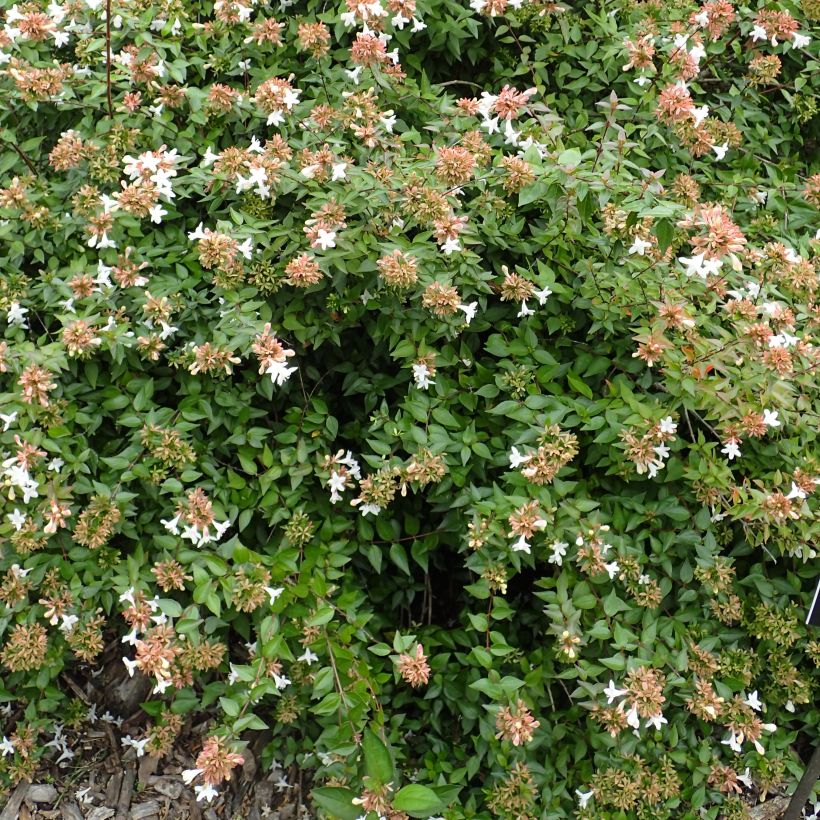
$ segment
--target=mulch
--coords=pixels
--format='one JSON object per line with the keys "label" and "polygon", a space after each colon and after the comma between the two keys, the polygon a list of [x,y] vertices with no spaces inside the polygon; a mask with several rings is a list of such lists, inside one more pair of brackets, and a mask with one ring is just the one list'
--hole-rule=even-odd
{"label": "mulch", "polygon": [[307,809],[309,785],[302,772],[295,769],[284,770],[279,766],[262,768],[261,751],[270,739],[270,733],[253,733],[243,754],[245,762],[230,781],[218,786],[219,796],[211,803],[197,803],[193,787],[184,785],[180,772],[192,768],[203,740],[214,726],[206,714],[188,718],[172,752],[162,758],[146,755],[138,757],[135,749],[121,744],[124,737],[143,738],[151,718],[139,707],[147,698],[152,684],[143,675],[127,676],[122,664],[119,640],[109,644],[99,671],[76,669],[73,677],[62,673],[59,683],[87,706],[92,716],[79,730],[61,730],[73,757],[60,761],[61,748],[50,749],[41,761],[33,783],[20,783],[5,800],[0,794],[0,820],[304,820],[313,816]]}
{"label": "mulch", "polygon": [[149,755],[138,759],[132,749],[121,757],[111,751],[105,732],[89,731],[70,766],[52,773],[40,770],[36,784],[22,783],[12,792],[0,814],[0,820],[229,820],[305,820],[313,816],[304,805],[307,797],[302,791],[299,778],[286,777],[294,786],[282,788],[281,779],[288,774],[281,769],[260,774],[246,756],[246,764],[229,783],[223,784],[218,798],[211,804],[197,803],[193,789],[184,785],[180,774],[183,768],[192,768],[192,756],[180,754],[161,759]]}
{"label": "mulch", "polygon": [[0,820],[224,820],[305,820],[312,816],[303,803],[307,796],[301,793],[298,777],[291,788],[283,788],[279,782],[284,773],[281,769],[259,776],[254,766],[246,767],[229,783],[224,784],[217,799],[211,804],[197,803],[193,789],[183,784],[180,772],[193,764],[189,755],[184,763],[172,757],[169,761],[147,756],[137,759],[131,750],[119,760],[99,738],[89,731],[88,743],[90,755],[81,762],[33,784],[22,783],[13,791],[0,814]]}

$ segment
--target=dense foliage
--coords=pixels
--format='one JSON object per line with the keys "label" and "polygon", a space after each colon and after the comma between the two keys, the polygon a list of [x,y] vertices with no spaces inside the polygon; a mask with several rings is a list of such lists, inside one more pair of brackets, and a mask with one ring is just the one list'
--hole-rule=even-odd
{"label": "dense foliage", "polygon": [[813,32],[820,3],[600,2],[389,0],[361,3],[147,0],[0,3],[0,459],[0,790],[33,773],[42,754],[71,756],[69,743],[44,745],[57,722],[77,729],[94,718],[64,678],[90,676],[113,644],[121,674],[151,679],[135,753],[167,754],[187,714],[214,719],[186,777],[203,801],[214,801],[256,733],[268,732],[265,758],[312,772],[314,808],[330,817],[744,817],[749,804],[795,782],[818,721],[820,639],[802,624],[817,572],[820,289],[820,62]]}

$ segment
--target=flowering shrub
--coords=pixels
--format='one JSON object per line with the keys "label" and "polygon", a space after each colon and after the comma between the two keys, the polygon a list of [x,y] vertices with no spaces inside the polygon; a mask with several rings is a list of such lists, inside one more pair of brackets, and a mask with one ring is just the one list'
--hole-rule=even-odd
{"label": "flowering shrub", "polygon": [[69,0],[6,6],[0,38],[0,391],[0,674],[2,787],[33,774],[43,754],[72,756],[69,742],[43,744],[57,722],[78,728],[97,711],[76,702],[64,672],[90,677],[113,645],[119,674],[145,683],[141,734],[126,741],[138,754],[168,754],[190,713],[213,720],[183,776],[204,803],[218,799],[256,732],[269,732],[264,757],[311,772],[315,810],[329,817],[744,817],[748,803],[793,783],[820,713],[815,707],[820,641],[801,624],[817,573],[820,185],[816,1],[551,3],[501,0],[296,3]]}

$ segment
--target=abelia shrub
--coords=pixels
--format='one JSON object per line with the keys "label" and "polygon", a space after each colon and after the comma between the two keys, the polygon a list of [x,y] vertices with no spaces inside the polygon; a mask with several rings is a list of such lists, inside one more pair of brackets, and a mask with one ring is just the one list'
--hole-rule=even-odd
{"label": "abelia shrub", "polygon": [[221,801],[248,745],[265,733],[264,766],[298,767],[311,779],[313,810],[328,817],[742,817],[756,800],[794,785],[814,733],[820,640],[802,621],[816,581],[820,316],[817,3],[708,2],[567,4],[497,0],[377,0],[373,3],[75,1],[5,5],[0,33],[0,447],[0,786],[33,776],[43,757],[69,764],[76,736],[98,720],[118,724],[97,681],[135,680],[143,689],[142,715],[122,742],[135,756],[170,754],[189,715],[209,723],[181,776],[204,804]]}

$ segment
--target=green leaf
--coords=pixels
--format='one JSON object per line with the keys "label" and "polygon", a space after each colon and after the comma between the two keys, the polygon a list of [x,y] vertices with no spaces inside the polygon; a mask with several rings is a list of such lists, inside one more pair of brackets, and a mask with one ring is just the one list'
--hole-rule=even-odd
{"label": "green leaf", "polygon": [[395,781],[393,761],[386,745],[371,729],[366,729],[363,736],[362,745],[364,754],[365,768],[368,776],[378,787]]}
{"label": "green leaf", "polygon": [[441,799],[432,789],[420,784],[409,784],[398,791],[393,798],[392,805],[395,810],[403,811],[414,817],[425,818],[442,810],[444,805]]}
{"label": "green leaf", "polygon": [[659,219],[655,226],[655,234],[658,240],[659,248],[660,252],[665,252],[671,244],[674,236],[674,227],[672,223],[669,219]]}
{"label": "green leaf", "polygon": [[571,370],[567,371],[567,381],[572,389],[589,399],[593,399],[593,391],[584,380]]}
{"label": "green leaf", "polygon": [[617,596],[614,587],[604,599],[603,604],[604,612],[610,617],[615,615],[619,612],[629,610],[630,606]]}
{"label": "green leaf", "polygon": [[330,817],[340,820],[355,820],[362,815],[361,808],[351,802],[357,796],[351,789],[337,787],[320,787],[312,790],[311,795],[316,804],[329,813]]}
{"label": "green leaf", "polygon": [[573,168],[577,167],[582,162],[582,154],[578,149],[572,148],[564,151],[558,156],[557,161],[558,165]]}

